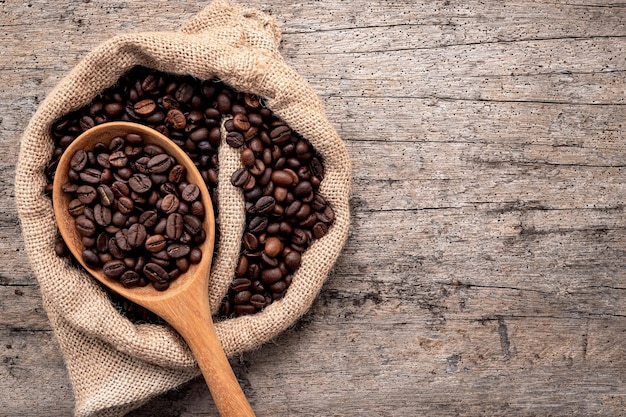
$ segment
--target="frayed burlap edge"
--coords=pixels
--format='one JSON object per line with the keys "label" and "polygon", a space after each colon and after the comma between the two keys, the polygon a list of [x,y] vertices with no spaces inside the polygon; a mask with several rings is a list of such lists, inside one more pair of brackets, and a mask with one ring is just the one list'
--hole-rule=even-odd
{"label": "frayed burlap edge", "polygon": [[[178,335],[167,326],[133,325],[114,309],[105,293],[90,277],[53,253],[57,233],[51,202],[43,194],[45,183],[44,170],[53,150],[50,128],[53,121],[62,115],[85,105],[132,67],[142,65],[168,72],[192,75],[201,79],[219,78],[237,89],[267,97],[267,106],[312,143],[324,160],[326,174],[320,190],[335,210],[336,219],[328,234],[308,249],[285,297],[269,306],[261,313],[216,323],[216,329],[226,353],[230,355],[256,348],[288,328],[310,307],[338,256],[347,236],[349,224],[348,199],[351,169],[345,146],[325,117],[322,104],[308,84],[284,62],[277,50],[281,32],[272,18],[258,11],[231,6],[223,1],[215,1],[184,25],[180,32],[143,33],[117,36],[94,49],[51,92],[32,118],[22,138],[15,183],[16,198],[26,249],[41,290],[42,298],[65,357],[76,398],[76,415],[119,415],[139,405],[151,396],[168,390],[198,374],[192,356]],[[242,195],[225,180],[231,174],[222,166],[219,191],[220,247],[212,272],[209,294],[213,307],[217,308],[232,279],[232,267],[238,254],[245,213]],[[220,162],[228,160],[228,149],[225,145],[220,152]],[[234,165],[237,158],[229,158]]]}

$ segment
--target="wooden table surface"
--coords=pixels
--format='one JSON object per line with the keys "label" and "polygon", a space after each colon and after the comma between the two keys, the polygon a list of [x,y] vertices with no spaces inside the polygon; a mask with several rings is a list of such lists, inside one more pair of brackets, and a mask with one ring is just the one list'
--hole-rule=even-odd
{"label": "wooden table surface", "polygon": [[[283,30],[282,53],[323,99],[329,118],[346,143],[353,162],[352,228],[345,250],[310,312],[293,328],[260,349],[233,359],[234,368],[259,416],[287,416],[618,415],[626,413],[626,109],[626,3],[597,0],[517,1],[311,0],[242,0],[240,4],[257,7],[274,15]],[[207,3],[198,1],[0,0],[0,388],[0,416],[65,416],[73,414],[73,396],[60,351],[42,305],[37,282],[27,261],[14,200],[13,182],[20,137],[30,117],[54,85],[94,46],[118,33],[176,29]],[[129,416],[216,416],[204,382],[197,380],[149,402]]]}

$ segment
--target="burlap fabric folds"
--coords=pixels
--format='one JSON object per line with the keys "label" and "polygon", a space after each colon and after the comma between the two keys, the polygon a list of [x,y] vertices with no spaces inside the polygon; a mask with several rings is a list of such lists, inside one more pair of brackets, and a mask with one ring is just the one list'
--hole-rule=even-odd
{"label": "burlap fabric folds", "polygon": [[[258,347],[292,325],[311,305],[338,256],[347,236],[349,221],[348,199],[351,169],[345,146],[325,117],[321,102],[307,83],[285,63],[278,51],[280,31],[274,19],[256,10],[232,6],[221,0],[212,3],[176,32],[141,33],[116,36],[93,50],[55,87],[36,112],[23,135],[16,174],[15,193],[26,247],[33,270],[39,282],[43,302],[64,354],[75,395],[75,416],[119,416],[142,404],[150,397],[173,388],[199,374],[194,360],[183,341],[169,327],[149,324],[134,325],[116,311],[105,292],[87,275],[53,253],[57,230],[51,202],[43,193],[45,182],[44,169],[52,154],[53,146],[50,130],[52,122],[60,116],[85,105],[132,67],[141,65],[168,72],[192,75],[201,79],[219,78],[237,89],[266,97],[268,107],[311,142],[323,158],[326,173],[319,190],[334,208],[336,219],[328,234],[312,244],[305,254],[286,296],[257,314],[218,322],[216,328],[225,351],[231,355]],[[242,193],[230,185],[230,175],[239,165],[238,151],[222,146],[220,152],[219,212],[221,229],[219,247],[212,269],[209,296],[215,309],[228,289],[239,254],[241,234],[244,227],[245,211]]]}

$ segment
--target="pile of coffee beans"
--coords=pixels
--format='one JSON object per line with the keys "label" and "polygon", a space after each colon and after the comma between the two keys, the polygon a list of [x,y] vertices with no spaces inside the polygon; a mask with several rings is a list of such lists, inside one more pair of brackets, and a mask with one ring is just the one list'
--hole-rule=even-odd
{"label": "pile of coffee beans", "polygon": [[168,288],[171,282],[189,269],[190,265],[200,262],[203,254],[198,246],[206,240],[206,232],[202,227],[205,211],[198,185],[186,182],[187,170],[161,147],[154,144],[145,144],[142,135],[131,133],[123,137],[114,137],[108,145],[99,141],[91,150],[78,150],[71,156],[67,182],[62,186],[63,192],[71,196],[67,211],[74,217],[76,230],[82,238],[83,247],[82,259],[89,266],[101,269],[106,277],[117,280],[125,287],[129,288],[151,284],[155,289],[162,291]]}
{"label": "pile of coffee beans", "polygon": [[[162,133],[184,149],[197,166],[211,192],[216,210],[219,163],[217,153],[221,138],[221,125],[227,130],[227,145],[241,150],[242,168],[231,174],[231,183],[243,190],[246,202],[246,229],[242,240],[241,255],[234,274],[235,278],[220,310],[221,315],[227,317],[253,313],[284,296],[301,261],[301,257],[313,240],[324,236],[334,221],[334,211],[318,191],[325,174],[323,164],[312,145],[264,106],[263,100],[253,95],[237,91],[218,80],[206,80],[160,72],[143,67],[136,67],[120,78],[115,85],[104,91],[85,107],[66,115],[53,124],[51,132],[55,142],[55,150],[46,171],[51,185],[58,161],[67,146],[82,132],[96,125],[109,121],[131,121],[147,125]],[[59,243],[58,253],[63,255],[64,251]],[[146,318],[134,310],[133,315]],[[215,230],[219,234],[219,222]]]}

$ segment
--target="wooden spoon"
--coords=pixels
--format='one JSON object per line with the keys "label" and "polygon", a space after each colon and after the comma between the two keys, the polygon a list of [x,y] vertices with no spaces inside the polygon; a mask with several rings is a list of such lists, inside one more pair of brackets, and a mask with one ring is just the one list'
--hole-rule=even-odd
{"label": "wooden spoon", "polygon": [[[168,322],[184,338],[195,357],[212,395],[220,415],[226,417],[236,417],[255,416],[234,374],[217,336],[212,320],[208,298],[208,279],[214,246],[215,230],[214,214],[210,196],[201,175],[184,151],[167,138],[151,128],[139,124],[124,122],[112,122],[97,126],[83,133],[64,152],[56,170],[53,186],[53,206],[59,229],[67,245],[74,256],[90,274],[113,291],[130,300],[150,310]],[[143,137],[146,144],[150,143],[159,145],[187,169],[187,181],[198,185],[201,190],[201,197],[206,213],[203,225],[206,235],[206,240],[200,247],[203,255],[200,263],[193,265],[164,291],[158,291],[150,285],[144,287],[126,288],[117,281],[106,277],[100,269],[95,269],[84,263],[81,255],[83,246],[80,236],[75,228],[74,219],[67,211],[71,196],[62,191],[63,184],[68,181],[71,157],[79,149],[92,150],[97,142],[102,142],[108,145],[113,137],[124,136],[129,133],[137,133]]]}

